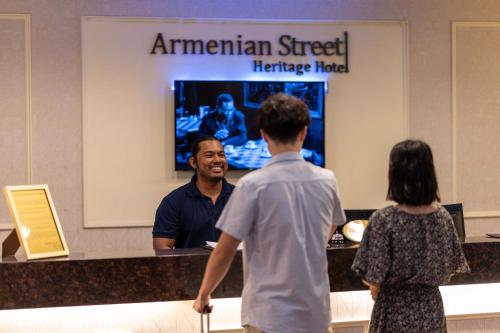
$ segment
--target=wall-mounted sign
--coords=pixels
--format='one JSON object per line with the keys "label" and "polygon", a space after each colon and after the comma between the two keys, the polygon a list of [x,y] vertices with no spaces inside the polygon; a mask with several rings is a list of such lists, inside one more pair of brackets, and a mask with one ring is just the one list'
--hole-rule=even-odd
{"label": "wall-mounted sign", "polygon": [[69,254],[68,249],[50,193],[47,185],[26,185],[24,186],[5,186],[3,190],[16,230],[19,241],[23,248],[28,259],[34,259],[67,255]]}
{"label": "wall-mounted sign", "polygon": [[[240,56],[252,56],[253,72],[264,73],[293,73],[299,76],[309,72],[322,73],[349,73],[348,50],[348,32],[343,32],[342,38],[338,37],[324,40],[303,40],[288,34],[278,36],[276,41],[244,39],[242,34],[238,34],[234,39],[190,39],[170,38],[166,37],[161,32],[156,35],[150,54],[175,55]],[[317,60],[310,62],[285,61],[285,57],[303,57],[309,59],[322,56],[336,59],[331,61]],[[270,57],[277,56],[284,59],[276,62],[268,62],[255,57]]]}

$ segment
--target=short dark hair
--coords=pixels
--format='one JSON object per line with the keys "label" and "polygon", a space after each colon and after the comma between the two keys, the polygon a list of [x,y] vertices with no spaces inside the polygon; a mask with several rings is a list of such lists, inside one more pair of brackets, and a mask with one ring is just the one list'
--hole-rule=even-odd
{"label": "short dark hair", "polygon": [[302,101],[296,97],[282,93],[270,96],[262,103],[256,117],[259,128],[265,131],[268,136],[272,139],[282,143],[291,143],[295,141],[300,131],[306,126],[310,125],[310,116],[307,105]]}
{"label": "short dark hair", "polygon": [[192,156],[195,160],[196,162],[196,157],[200,149],[200,143],[206,141],[215,141],[219,142],[221,141],[211,135],[203,135],[198,137],[197,137],[195,141],[192,143],[191,148],[191,158]]}
{"label": "short dark hair", "polygon": [[387,195],[387,199],[392,200],[400,204],[404,204],[416,206],[421,205],[428,205],[435,201],[440,201],[438,185],[431,148],[428,144],[420,140],[405,140],[395,145],[392,149],[390,154],[389,169],[389,185]]}
{"label": "short dark hair", "polygon": [[221,107],[223,102],[233,102],[234,104],[234,100],[233,97],[228,93],[223,93],[219,95],[218,95],[216,103],[217,107]]}

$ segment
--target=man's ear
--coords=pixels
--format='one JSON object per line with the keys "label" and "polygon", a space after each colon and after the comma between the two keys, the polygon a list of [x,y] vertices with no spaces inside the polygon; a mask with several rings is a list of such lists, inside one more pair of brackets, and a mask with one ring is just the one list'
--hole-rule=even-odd
{"label": "man's ear", "polygon": [[302,143],[305,139],[307,134],[307,130],[308,128],[306,125],[299,133],[299,138]]}
{"label": "man's ear", "polygon": [[197,166],[195,158],[192,155],[189,159],[189,163],[192,168],[196,170],[197,168]]}
{"label": "man's ear", "polygon": [[268,136],[263,129],[260,129],[260,133],[265,142],[269,143],[267,142],[269,142],[269,138]]}

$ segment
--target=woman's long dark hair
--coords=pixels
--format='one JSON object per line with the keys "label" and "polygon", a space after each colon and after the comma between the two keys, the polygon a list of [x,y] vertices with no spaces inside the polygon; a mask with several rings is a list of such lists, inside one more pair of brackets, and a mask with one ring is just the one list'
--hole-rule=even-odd
{"label": "woman's long dark hair", "polygon": [[395,145],[392,149],[390,154],[389,169],[389,185],[387,195],[387,199],[392,200],[400,204],[404,204],[416,206],[430,204],[435,201],[440,201],[438,185],[431,148],[427,143],[419,140],[405,140]]}

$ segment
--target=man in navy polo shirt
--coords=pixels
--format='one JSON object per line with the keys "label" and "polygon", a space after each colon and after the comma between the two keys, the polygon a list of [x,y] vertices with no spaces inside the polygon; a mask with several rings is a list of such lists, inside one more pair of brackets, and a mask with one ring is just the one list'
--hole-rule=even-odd
{"label": "man in navy polo shirt", "polygon": [[189,183],[169,193],[162,201],[157,209],[153,232],[153,249],[194,248],[203,245],[208,241],[217,241],[220,235],[220,230],[216,229],[215,225],[229,197],[233,190],[234,186],[226,181],[224,177],[228,167],[222,143],[213,136],[202,136],[193,143],[191,150],[190,165],[195,170],[195,174]]}

